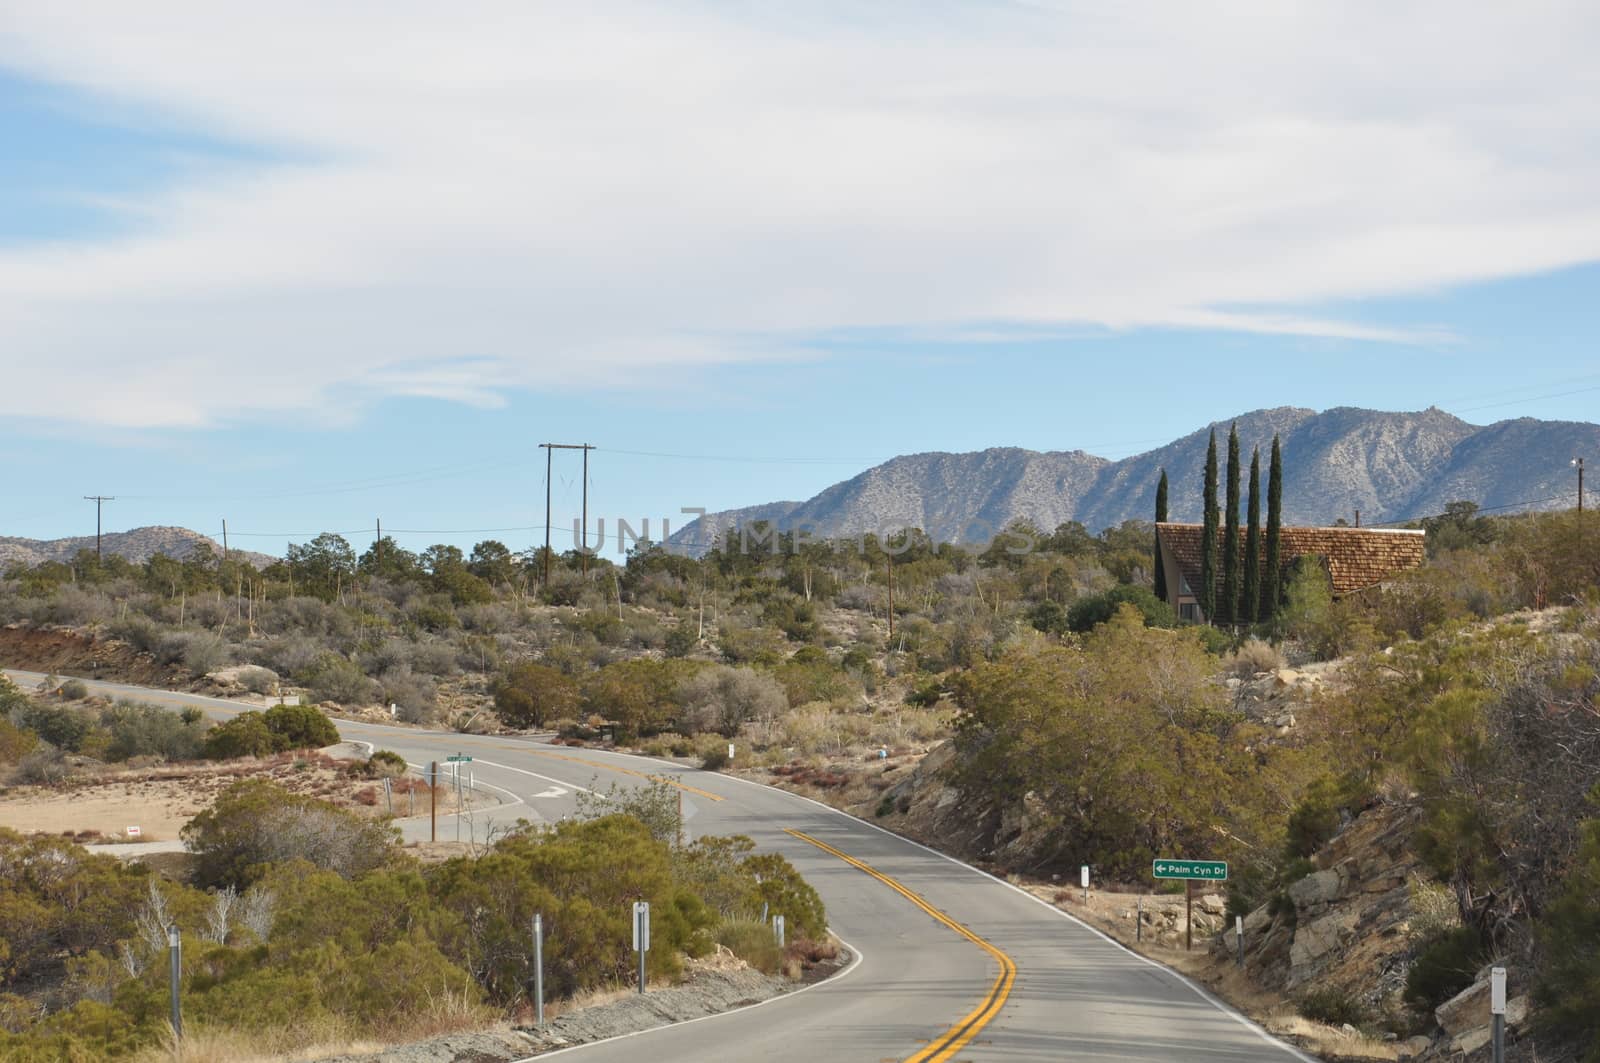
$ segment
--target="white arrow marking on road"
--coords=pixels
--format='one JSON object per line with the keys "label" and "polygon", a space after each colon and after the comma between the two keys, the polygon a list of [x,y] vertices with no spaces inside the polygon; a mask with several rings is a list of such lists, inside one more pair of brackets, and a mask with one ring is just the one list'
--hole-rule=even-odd
{"label": "white arrow marking on road", "polygon": [[554,786],[539,793],[532,795],[535,798],[556,798],[566,796],[570,791],[559,786]]}

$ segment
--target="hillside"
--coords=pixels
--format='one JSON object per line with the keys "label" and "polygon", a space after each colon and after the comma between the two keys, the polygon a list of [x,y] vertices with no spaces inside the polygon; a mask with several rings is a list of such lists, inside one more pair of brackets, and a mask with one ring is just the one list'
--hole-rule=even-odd
{"label": "hillside", "polygon": [[[1328,524],[1360,514],[1363,523],[1393,522],[1440,512],[1448,502],[1471,499],[1487,510],[1543,500],[1528,508],[1562,508],[1574,504],[1577,482],[1567,461],[1576,454],[1600,454],[1600,424],[1519,419],[1478,427],[1436,408],[1415,412],[1280,407],[1241,414],[1235,420],[1247,459],[1252,446],[1268,450],[1274,433],[1281,437],[1285,469],[1284,519],[1295,524]],[[1156,485],[1162,468],[1170,474],[1172,518],[1200,520],[1200,485],[1209,429],[1225,437],[1230,421],[1204,427],[1161,448],[1114,462],[1082,451],[1043,452],[996,447],[975,453],[927,453],[896,457],[801,502],[772,503],[711,514],[680,531],[673,541],[684,546],[705,545],[718,530],[746,521],[777,519],[784,528],[810,524],[820,536],[920,527],[941,539],[976,540],[1014,520],[1025,519],[1046,530],[1076,519],[1095,532],[1130,519],[1152,519]]]}
{"label": "hillside", "polygon": [[[120,556],[140,565],[158,554],[182,561],[200,544],[207,544],[218,557],[222,552],[221,544],[206,536],[186,528],[167,526],[146,526],[123,532],[107,532],[102,537],[102,549],[105,554]],[[96,543],[93,535],[46,540],[0,536],[0,568],[14,564],[35,565],[50,561],[68,562],[81,550],[94,551]],[[259,566],[271,563],[277,559],[260,553],[234,550],[231,555]]]}

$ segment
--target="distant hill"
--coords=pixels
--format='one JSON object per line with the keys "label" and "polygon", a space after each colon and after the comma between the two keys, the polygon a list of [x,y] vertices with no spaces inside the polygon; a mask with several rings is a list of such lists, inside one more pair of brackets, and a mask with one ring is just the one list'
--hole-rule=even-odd
{"label": "distant hill", "polygon": [[[160,554],[179,560],[186,559],[198,544],[205,543],[220,557],[222,550],[221,544],[202,534],[185,528],[165,526],[148,526],[121,532],[107,532],[102,537],[102,549],[105,554],[121,556],[140,565],[155,555]],[[0,568],[17,563],[32,565],[47,561],[71,561],[80,550],[95,550],[95,537],[91,535],[47,540],[0,536]],[[279,560],[268,555],[248,551],[232,550],[231,555],[260,567]]]}
{"label": "distant hill", "polygon": [[[1280,434],[1285,466],[1284,520],[1292,524],[1325,525],[1360,514],[1363,524],[1393,522],[1441,512],[1449,501],[1471,500],[1485,509],[1557,508],[1575,505],[1576,478],[1568,462],[1574,455],[1600,456],[1600,424],[1519,419],[1478,427],[1436,408],[1413,412],[1279,407],[1237,416],[1246,477],[1251,447],[1261,446],[1263,482],[1272,435]],[[1216,428],[1222,462],[1230,422],[1221,420],[1153,451],[1114,462],[1082,451],[1048,452],[1003,447],[968,453],[922,453],[894,458],[801,502],[772,503],[710,514],[680,530],[671,541],[688,548],[703,547],[721,529],[754,520],[776,520],[783,529],[809,524],[819,536],[858,534],[872,530],[920,527],[941,540],[973,541],[1020,518],[1046,530],[1076,519],[1095,532],[1128,519],[1152,520],[1156,485],[1163,467],[1169,473],[1171,519],[1200,521],[1202,473],[1209,429]]]}

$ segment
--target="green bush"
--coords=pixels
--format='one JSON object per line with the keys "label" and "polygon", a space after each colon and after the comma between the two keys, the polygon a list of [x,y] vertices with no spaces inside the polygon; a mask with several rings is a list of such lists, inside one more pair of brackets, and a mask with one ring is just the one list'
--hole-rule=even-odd
{"label": "green bush", "polygon": [[182,716],[155,705],[140,703],[119,702],[102,714],[102,722],[110,736],[106,749],[107,760],[124,761],[137,756],[159,756],[169,760],[191,760],[200,757],[207,738],[207,729],[203,720],[187,720]]}
{"label": "green bush", "polygon": [[207,759],[224,760],[245,757],[264,757],[287,748],[286,741],[267,727],[261,712],[246,711],[211,729],[206,735],[202,749],[203,754]]}
{"label": "green bush", "polygon": [[193,877],[199,886],[245,888],[261,876],[269,863],[299,860],[348,878],[383,866],[394,858],[397,832],[382,822],[370,820],[320,800],[295,794],[265,780],[248,780],[233,784],[208,808],[188,823],[180,833],[195,857]]}
{"label": "green bush", "polygon": [[767,974],[776,974],[781,969],[783,961],[783,949],[777,944],[775,931],[772,926],[753,919],[727,921],[718,927],[716,933],[717,943],[727,948],[751,966]]}
{"label": "green bush", "polygon": [[263,722],[270,731],[284,739],[286,749],[315,749],[337,744],[340,740],[337,727],[316,707],[291,704],[282,704],[268,709],[262,717]]}
{"label": "green bush", "polygon": [[1477,972],[1486,961],[1483,941],[1477,929],[1470,927],[1459,927],[1445,932],[1422,947],[1408,975],[1404,996],[1406,1002],[1421,1011],[1430,1011],[1472,984]]}
{"label": "green bush", "polygon": [[1600,1062],[1600,819],[1584,820],[1580,849],[1556,899],[1538,923],[1540,961],[1535,984],[1535,997],[1542,1006],[1543,1023],[1560,1035],[1588,1047],[1587,1063]]}
{"label": "green bush", "polygon": [[1148,588],[1130,585],[1119,585],[1101,594],[1080,598],[1072,604],[1067,615],[1067,627],[1074,632],[1085,632],[1110,620],[1121,606],[1130,605],[1137,609],[1146,627],[1169,628],[1177,626],[1177,615],[1168,603],[1162,601]]}
{"label": "green bush", "polygon": [[75,701],[82,700],[89,696],[89,690],[86,683],[77,679],[69,679],[60,686],[59,693],[63,699]]}

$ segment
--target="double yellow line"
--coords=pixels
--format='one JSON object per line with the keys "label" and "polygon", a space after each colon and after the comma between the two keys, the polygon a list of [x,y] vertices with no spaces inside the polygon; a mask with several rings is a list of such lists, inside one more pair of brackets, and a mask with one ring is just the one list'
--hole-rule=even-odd
{"label": "double yellow line", "polygon": [[999,973],[982,1003],[924,1048],[909,1058],[905,1063],[946,1063],[975,1037],[999,1012],[1004,1005],[1014,984],[1016,973],[1015,964],[1006,953],[938,910],[918,894],[867,864],[801,831],[786,828],[787,833],[820,849],[862,871],[894,890],[940,923],[971,941],[994,958],[999,966]]}

